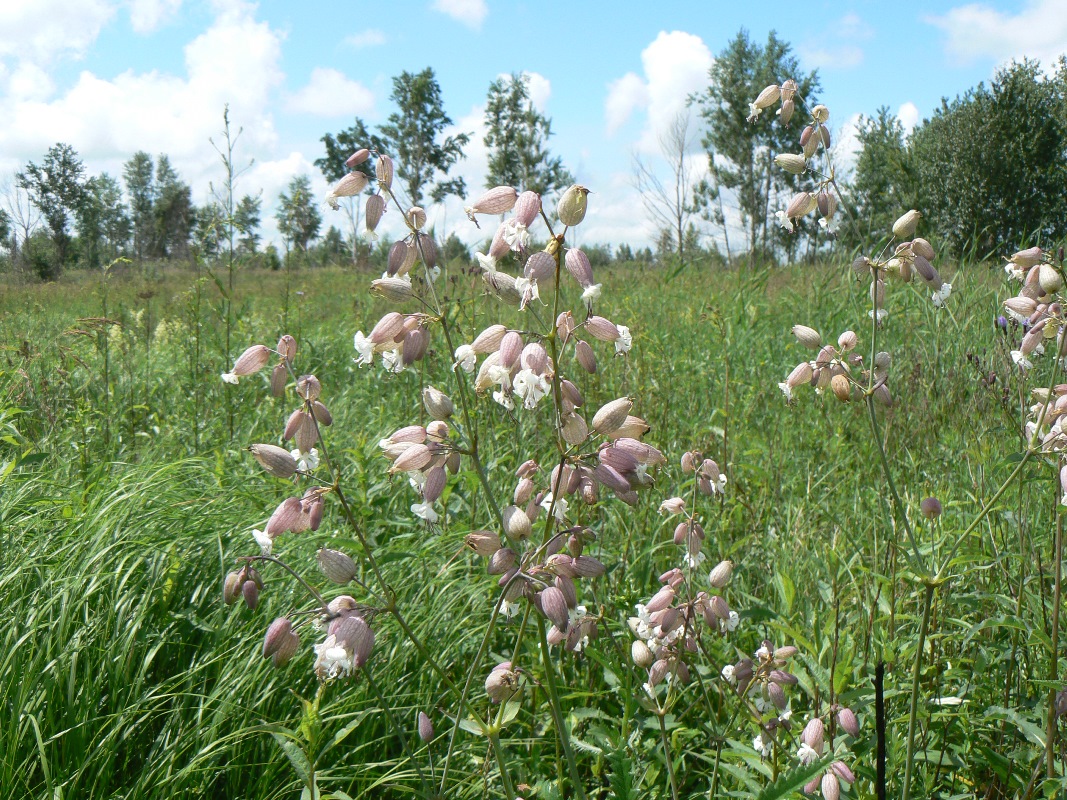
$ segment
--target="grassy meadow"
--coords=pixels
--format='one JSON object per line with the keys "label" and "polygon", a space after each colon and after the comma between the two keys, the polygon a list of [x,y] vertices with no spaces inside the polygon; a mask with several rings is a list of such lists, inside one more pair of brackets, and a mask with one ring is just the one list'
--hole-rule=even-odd
{"label": "grassy meadow", "polygon": [[[10,798],[297,798],[302,784],[290,734],[308,743],[320,788],[341,797],[436,797],[457,707],[391,618],[378,615],[374,656],[351,681],[327,684],[317,707],[311,636],[288,666],[275,670],[259,653],[269,620],[308,604],[298,585],[267,563],[259,609],[221,603],[223,579],[292,484],[261,471],[244,447],[277,441],[294,399],[271,397],[264,372],[227,386],[218,378],[246,346],[290,333],[298,340],[297,370],[317,374],[334,420],[327,442],[357,520],[409,624],[459,685],[475,660],[498,589],[481,559],[461,547],[466,532],[493,524],[472,470],[462,470],[444,491],[439,524],[430,527],[408,511],[416,498],[403,476],[390,476],[377,441],[425,417],[419,397],[423,385],[449,386],[452,358],[435,331],[427,358],[399,375],[353,364],[353,334],[368,331],[389,307],[367,291],[372,276],[336,268],[235,274],[234,291],[206,270],[147,273],[125,266],[109,275],[73,275],[56,284],[0,284],[0,633],[0,792]],[[669,797],[667,757],[681,797],[793,797],[796,739],[808,711],[833,698],[856,711],[862,730],[850,743],[856,781],[845,797],[875,797],[875,668],[885,663],[888,796],[898,797],[924,588],[912,570],[862,404],[802,390],[789,406],[777,385],[807,354],[789,332],[797,322],[817,328],[828,342],[852,328],[866,357],[871,342],[867,287],[845,266],[830,263],[736,272],[622,267],[596,274],[605,291],[596,312],[631,328],[634,345],[626,358],[598,349],[601,371],[580,383],[588,411],[628,394],[669,462],[633,507],[610,499],[572,513],[598,535],[588,552],[607,564],[607,575],[581,585],[581,602],[602,617],[600,637],[580,654],[557,652],[561,707],[589,798]],[[1054,652],[1057,505],[1061,496],[1056,466],[1034,457],[960,546],[930,609],[920,672],[915,797],[1055,797],[1067,792],[1063,740],[1048,741],[1051,693],[1062,688]],[[1019,462],[1026,395],[994,321],[1009,290],[997,265],[943,266],[954,290],[947,309],[937,311],[922,285],[891,285],[878,349],[890,350],[892,407],[878,412],[888,460],[924,553],[941,557]],[[689,668],[698,679],[659,720],[639,700],[646,673],[632,664],[627,616],[658,589],[657,576],[678,562],[674,523],[656,510],[685,480],[678,457],[693,447],[716,459],[729,478],[725,499],[702,506],[709,563],[734,561],[731,602],[743,621],[735,635],[715,644],[716,663],[694,653]],[[773,758],[761,759],[750,744],[759,729],[717,690],[721,666],[756,650],[763,639],[798,646],[790,701],[796,723]],[[530,679],[514,719],[500,733],[503,757],[524,798],[573,796],[543,687]],[[488,481],[510,503],[516,467],[527,457],[553,463],[533,422],[550,420],[550,406],[512,416],[486,396],[475,405]],[[502,797],[498,766],[484,737],[464,730],[456,735],[445,797]],[[482,294],[480,280],[455,264],[438,284],[469,339],[492,321],[522,327],[520,312]],[[314,552],[326,543],[359,559],[357,538],[329,497],[320,530],[278,538],[274,552],[315,577]],[[487,708],[480,686],[491,666],[513,656],[517,619],[497,625],[475,675],[475,706]],[[945,510],[936,524],[922,519],[918,504],[927,496],[938,496]],[[414,732],[418,710],[431,716],[437,736],[428,746]],[[537,674],[536,642],[530,636],[516,659]],[[1036,385],[1049,385],[1051,357],[1035,366]]]}

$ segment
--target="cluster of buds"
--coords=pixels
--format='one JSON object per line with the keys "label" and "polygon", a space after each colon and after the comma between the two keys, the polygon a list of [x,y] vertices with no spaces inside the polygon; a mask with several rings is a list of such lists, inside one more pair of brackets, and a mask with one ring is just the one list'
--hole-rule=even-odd
{"label": "cluster of buds", "polygon": [[319,679],[325,681],[347,677],[360,668],[370,659],[376,637],[368,621],[371,610],[361,605],[350,595],[341,595],[331,600],[320,619],[325,628],[327,635],[324,641],[315,646],[316,659],[314,669]]}
{"label": "cluster of buds", "polygon": [[347,158],[345,165],[350,171],[334,186],[330,189],[325,198],[328,205],[336,211],[339,207],[338,199],[345,197],[358,197],[370,183],[371,177],[369,169],[360,167],[368,162],[372,154],[376,157],[374,174],[379,190],[367,199],[365,216],[367,229],[364,235],[371,240],[377,239],[376,228],[387,209],[387,200],[391,197],[390,193],[394,170],[392,159],[386,155],[375,153],[368,149],[362,147]]}
{"label": "cluster of buds", "polygon": [[788,125],[795,110],[795,98],[798,88],[796,82],[792,79],[787,79],[781,85],[772,84],[764,88],[750,105],[750,113],[746,120],[750,123],[756,121],[762,112],[780,102],[781,106],[776,113],[783,125]]}
{"label": "cluster of buds", "polygon": [[264,345],[254,345],[246,349],[236,360],[230,372],[220,374],[223,382],[236,385],[241,377],[246,377],[259,371],[270,362],[272,355],[278,356],[278,361],[272,371],[270,382],[272,394],[278,398],[283,395],[297,346],[295,339],[289,335],[283,335],[279,340],[276,351]]}
{"label": "cluster of buds", "polygon": [[406,473],[412,488],[420,494],[421,502],[411,505],[414,514],[432,524],[440,519],[433,506],[445,489],[449,472],[456,475],[461,465],[460,456],[450,439],[450,428],[445,419],[451,415],[454,406],[448,396],[431,386],[423,392],[424,405],[434,419],[425,426],[413,425],[404,427],[378,442],[384,456],[392,462],[390,474]]}
{"label": "cluster of buds", "polygon": [[[788,402],[794,401],[794,391],[803,385],[808,384],[821,394],[827,387],[839,401],[846,402],[852,399],[854,391],[866,391],[870,375],[864,367],[862,355],[855,351],[858,341],[856,334],[849,329],[838,336],[837,345],[823,344],[821,336],[815,329],[802,325],[795,325],[792,329],[793,334],[802,346],[817,353],[814,359],[803,361],[796,365],[784,381],[777,384]],[[887,383],[891,357],[888,352],[882,351],[875,355],[873,397],[887,407],[892,404],[892,397]]]}
{"label": "cluster of buds", "polygon": [[681,458],[681,466],[684,474],[695,474],[697,488],[704,496],[724,495],[727,478],[721,471],[717,462],[709,458],[705,458],[697,449],[685,452]]}
{"label": "cluster of buds", "polygon": [[775,740],[775,731],[779,728],[789,729],[791,714],[786,689],[797,684],[797,677],[785,669],[790,658],[798,652],[795,646],[774,647],[770,640],[764,640],[752,658],[743,658],[734,664],[723,667],[721,674],[724,680],[734,687],[738,695],[750,702],[760,720],[761,731],[753,740],[753,748],[763,756],[769,756]]}
{"label": "cluster of buds", "polygon": [[[813,777],[804,787],[804,792],[809,795],[819,791],[824,800],[839,800],[842,782],[850,785],[855,782],[855,775],[843,760],[835,760],[821,773]],[[826,726],[821,718],[815,717],[807,722],[801,734],[801,742],[797,755],[802,765],[809,765],[822,758],[826,747]],[[858,720],[853,712],[845,707],[837,707],[836,715],[838,724],[841,730],[851,737],[857,736],[859,732]]]}
{"label": "cluster of buds", "polygon": [[227,574],[224,581],[223,598],[226,605],[231,605],[241,598],[250,610],[254,610],[258,607],[260,591],[264,584],[261,576],[258,571],[248,564]]}
{"label": "cluster of buds", "polygon": [[[500,612],[511,618],[519,611],[519,601],[523,600],[552,624],[547,633],[550,644],[563,644],[568,651],[578,652],[598,636],[597,622],[578,601],[577,581],[599,577],[607,571],[605,565],[596,558],[584,554],[584,547],[595,538],[589,529],[579,526],[564,528],[539,547],[528,546],[533,524],[542,506],[554,509],[566,503],[539,492],[540,502],[528,502],[525,510],[517,505],[508,506],[503,512],[505,536],[486,530],[472,532],[464,538],[465,547],[487,560],[487,574],[498,577],[498,585],[504,591]],[[516,492],[516,501],[524,499],[519,495],[525,476]]]}
{"label": "cluster of buds", "polygon": [[1031,356],[1043,354],[1045,341],[1057,339],[1057,351],[1061,343],[1061,329],[1064,323],[1063,307],[1056,294],[1065,286],[1061,271],[1047,254],[1039,248],[1035,247],[1015,253],[1006,268],[1013,277],[1017,277],[1023,283],[1018,293],[1004,302],[1005,309],[1012,319],[1021,324],[1024,334],[1017,349],[1011,351],[1012,360],[1024,372],[1032,368]]}
{"label": "cluster of buds", "polygon": [[390,372],[398,373],[425,357],[429,342],[429,335],[427,328],[428,316],[421,313],[407,314],[391,311],[382,317],[366,337],[361,330],[354,335],[354,345],[357,355],[354,360],[359,367],[373,363],[375,353],[381,353],[383,367]]}

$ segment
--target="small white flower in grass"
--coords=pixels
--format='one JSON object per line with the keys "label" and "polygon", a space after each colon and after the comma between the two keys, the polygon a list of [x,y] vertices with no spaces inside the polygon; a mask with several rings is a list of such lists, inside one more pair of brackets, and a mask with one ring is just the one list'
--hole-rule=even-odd
{"label": "small white flower in grass", "polygon": [[793,223],[785,209],[780,209],[775,214],[776,217],[780,226],[791,233],[795,230]]}
{"label": "small white flower in grass", "polygon": [[565,521],[566,515],[569,505],[568,501],[562,497],[555,499],[553,506],[554,497],[552,492],[547,492],[540,505],[547,511],[551,510],[555,518],[561,522]]}
{"label": "small white flower in grass", "polygon": [[581,299],[585,302],[587,306],[590,306],[601,297],[602,284],[593,284],[584,289]]}
{"label": "small white flower in grass", "polygon": [[1003,267],[1008,277],[1022,283],[1025,277],[1025,271],[1014,264],[1010,262]]}
{"label": "small white flower in grass", "polygon": [[253,529],[252,535],[257,544],[259,545],[262,555],[267,556],[271,555],[273,542],[273,538],[263,531],[257,529]]}
{"label": "small white flower in grass", "polygon": [[772,752],[772,741],[764,738],[763,734],[758,734],[753,740],[753,749],[757,751],[762,757],[769,757]]}
{"label": "small white flower in grass", "polygon": [[621,325],[616,325],[620,336],[614,341],[617,355],[627,353],[631,350],[632,344],[632,336],[628,327]]}
{"label": "small white flower in grass", "polygon": [[401,350],[398,348],[383,352],[382,357],[383,367],[388,371],[399,374],[404,371],[404,367]]}
{"label": "small white flower in grass", "polygon": [[292,449],[291,454],[297,461],[297,470],[301,472],[311,472],[319,466],[320,461],[318,452],[316,448],[311,448],[309,452],[304,453],[298,449]]}
{"label": "small white flower in grass", "polygon": [[792,711],[790,707],[779,713],[779,720],[786,721],[790,719],[792,715]]}
{"label": "small white flower in grass", "polygon": [[840,224],[837,219],[828,219],[822,216],[819,220],[819,224],[830,236],[836,236],[839,230]]}
{"label": "small white flower in grass", "polygon": [[695,555],[687,552],[684,556],[683,559],[685,566],[690,569],[695,568],[702,564],[706,559],[705,553],[701,552],[696,553]]}
{"label": "small white flower in grass", "polygon": [[471,345],[465,344],[457,347],[454,355],[456,360],[454,366],[459,367],[469,374],[475,370],[477,356]]}
{"label": "small white flower in grass", "polygon": [[779,389],[781,390],[785,397],[786,401],[791,401],[795,398],[791,387],[785,382],[779,382],[778,385]]}
{"label": "small white flower in grass", "polygon": [[534,409],[537,405],[551,390],[551,386],[543,376],[529,369],[523,369],[516,374],[513,381],[513,393],[523,400],[523,407],[529,410]]}
{"label": "small white flower in grass", "polygon": [[819,755],[816,750],[815,750],[806,743],[802,743],[798,749],[797,757],[802,765],[807,766],[819,759]]}
{"label": "small white flower in grass", "polygon": [[358,366],[363,367],[361,366],[373,363],[374,345],[360,330],[354,335],[354,346],[357,353],[355,360]]}
{"label": "small white flower in grass", "polygon": [[652,686],[650,682],[645,682],[647,683],[642,684],[642,688],[648,696],[654,700],[656,697],[656,692],[655,687]]}
{"label": "small white flower in grass", "polygon": [[761,696],[757,696],[753,698],[753,703],[757,711],[762,714],[767,712],[773,708],[773,704]]}
{"label": "small white flower in grass", "polygon": [[222,381],[226,383],[235,385],[239,383],[239,377],[233,373],[222,373],[220,376]]}
{"label": "small white flower in grass", "polygon": [[420,471],[413,471],[408,473],[409,483],[416,492],[421,495],[423,487],[427,481],[424,473]]}
{"label": "small white flower in grass", "polygon": [[352,654],[344,647],[340,645],[334,635],[330,635],[323,643],[313,646],[317,655],[315,666],[316,673],[328,680],[334,679],[348,675],[353,671],[353,663]]}
{"label": "small white flower in grass", "polygon": [[728,664],[722,668],[721,674],[722,678],[732,685],[736,685],[736,680],[734,674],[735,669],[734,665]]}
{"label": "small white flower in grass", "polygon": [[501,389],[503,390],[493,392],[493,399],[508,411],[514,410],[515,406],[510,391],[506,389]]}
{"label": "small white flower in grass", "polygon": [[[888,315],[888,311],[883,308],[879,308],[877,312],[877,319],[878,323],[882,323]],[[875,312],[872,310],[867,312],[868,317],[873,319],[875,316]]]}
{"label": "small white flower in grass", "polygon": [[481,268],[488,273],[492,274],[497,272],[497,261],[494,257],[481,253],[475,253],[475,256]]}
{"label": "small white flower in grass", "polygon": [[762,112],[762,108],[761,108],[754,103],[749,103],[749,114],[746,118],[746,121],[750,123],[755,122],[756,120]]}
{"label": "small white flower in grass", "polygon": [[950,296],[952,287],[950,283],[944,283],[941,288],[933,293],[932,298],[934,305],[939,308],[944,307],[949,296]]}
{"label": "small white flower in grass", "polygon": [[432,524],[438,522],[439,516],[433,507],[433,504],[429,502],[424,502],[411,505],[411,511],[418,517]]}
{"label": "small white flower in grass", "polygon": [[1014,363],[1018,366],[1021,371],[1025,372],[1033,368],[1033,364],[1020,350],[1011,350],[1011,357]]}
{"label": "small white flower in grass", "polygon": [[501,601],[499,608],[499,613],[504,615],[506,618],[510,619],[517,615],[520,609],[520,605],[518,603],[509,601],[505,599]]}
{"label": "small white flower in grass", "polygon": [[720,474],[717,480],[711,482],[711,486],[713,494],[725,494],[725,486],[727,482],[727,478],[724,474]]}
{"label": "small white flower in grass", "polygon": [[727,620],[723,621],[722,624],[729,633],[735,630],[739,627],[740,620],[738,612],[734,611],[731,611]]}
{"label": "small white flower in grass", "polygon": [[431,283],[435,283],[441,274],[441,270],[440,266],[435,265],[432,269],[428,270],[428,275]]}

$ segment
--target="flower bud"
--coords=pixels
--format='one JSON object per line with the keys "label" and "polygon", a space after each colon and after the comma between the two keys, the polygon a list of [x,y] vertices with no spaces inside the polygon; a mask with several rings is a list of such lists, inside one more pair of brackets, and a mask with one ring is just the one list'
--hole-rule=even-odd
{"label": "flower bud", "polygon": [[1061,273],[1049,263],[1043,263],[1039,265],[1038,277],[1039,283],[1043,291],[1047,294],[1052,294],[1063,288],[1064,282]]}
{"label": "flower bud", "polygon": [[644,641],[638,639],[633,641],[631,648],[631,656],[635,665],[642,668],[649,668],[655,660],[655,656]]}
{"label": "flower bud", "polygon": [[394,311],[385,314],[374,327],[367,339],[377,345],[382,345],[394,342],[404,332],[405,319],[404,315]]}
{"label": "flower bud", "polygon": [[294,474],[297,468],[297,461],[286,449],[269,444],[253,444],[248,448],[259,464],[270,474],[282,478],[289,478]]}
{"label": "flower bud", "polygon": [[527,190],[518,195],[514,208],[514,219],[516,223],[528,228],[537,218],[541,210],[541,199],[539,194],[533,191]]}
{"label": "flower bud", "polygon": [[927,497],[921,501],[920,508],[923,516],[929,519],[936,519],[942,512],[942,506],[939,500],[934,497]]}
{"label": "flower bud", "polygon": [[436,420],[447,420],[454,412],[454,404],[448,396],[439,390],[432,386],[428,386],[423,391],[423,402],[427,412]]}
{"label": "flower bud", "polygon": [[540,591],[540,609],[545,617],[551,621],[561,632],[566,632],[569,625],[569,612],[563,592],[554,586],[550,586]]}
{"label": "flower bud", "polygon": [[728,560],[722,561],[713,568],[709,575],[709,579],[710,585],[714,588],[721,589],[725,587],[729,581],[732,574],[733,563]]}
{"label": "flower bud", "polygon": [[422,229],[426,223],[427,216],[423,208],[418,206],[414,206],[407,210],[406,218],[409,226],[412,230],[418,231]]}
{"label": "flower bud", "polygon": [[821,756],[824,745],[824,725],[820,718],[816,717],[809,720],[802,732],[801,737],[801,741],[813,749],[817,754]]}
{"label": "flower bud", "polygon": [[287,636],[282,638],[277,648],[271,657],[273,666],[279,668],[288,663],[296,653],[299,647],[300,641],[299,636],[294,632],[290,632]]}
{"label": "flower bud", "polygon": [[845,352],[848,352],[854,349],[858,343],[858,338],[855,332],[849,330],[842,333],[838,339],[838,348]]}
{"label": "flower bud", "polygon": [[569,228],[582,223],[587,211],[587,197],[590,191],[582,185],[573,185],[564,192],[559,201],[557,209],[557,214],[561,223]]}
{"label": "flower bud", "polygon": [[601,341],[610,342],[614,342],[621,336],[618,327],[604,317],[593,315],[587,319],[585,325],[588,332],[595,338]]}
{"label": "flower bud", "polygon": [[321,382],[313,375],[304,375],[297,378],[296,389],[298,394],[302,399],[311,401],[317,399],[321,392]]}
{"label": "flower bud", "polygon": [[831,390],[837,399],[842,402],[848,402],[851,398],[851,383],[847,376],[843,374],[837,374],[832,376],[830,383]]}
{"label": "flower bud", "polygon": [[280,337],[277,347],[277,350],[283,359],[291,361],[295,357],[297,350],[297,341],[290,335],[287,334]]}
{"label": "flower bud", "polygon": [[524,266],[524,276],[528,279],[536,281],[547,281],[554,276],[556,268],[556,262],[554,258],[545,251],[537,251],[528,258]]}
{"label": "flower bud", "polygon": [[[859,732],[859,724],[856,716],[853,711],[846,707],[842,707],[837,714],[837,720],[839,727],[852,737],[858,736]],[[849,784],[854,781],[848,780]]]}
{"label": "flower bud", "polygon": [[590,374],[596,374],[597,370],[597,366],[595,354],[590,345],[585,340],[577,340],[575,347],[575,356],[582,368]]}
{"label": "flower bud", "polygon": [[471,345],[474,352],[478,354],[488,354],[498,350],[502,340],[508,330],[503,324],[496,324],[487,328],[479,334]]}
{"label": "flower bud", "polygon": [[417,257],[417,250],[407,240],[401,239],[394,243],[390,249],[387,261],[387,268],[388,276],[403,276],[409,272]]}
{"label": "flower bud", "polygon": [[485,682],[485,690],[493,703],[500,703],[509,699],[518,691],[519,681],[518,676],[511,668],[511,662],[504,662],[493,668]]}
{"label": "flower bud", "polygon": [[417,250],[419,257],[427,269],[432,270],[436,266],[438,254],[437,249],[432,237],[428,234],[423,233],[419,233],[417,239]]}
{"label": "flower bud", "polygon": [[515,506],[508,506],[503,510],[502,514],[504,526],[504,532],[507,537],[512,540],[521,541],[529,538],[532,532],[532,526],[529,517],[525,511]]}
{"label": "flower bud", "polygon": [[785,153],[777,155],[774,160],[776,164],[787,172],[798,176],[807,170],[807,159],[802,155]]}
{"label": "flower bud", "polygon": [[417,717],[417,728],[420,739],[425,743],[430,743],[434,737],[434,729],[430,718],[424,712],[419,711]]}
{"label": "flower bud", "polygon": [[504,186],[497,186],[487,191],[470,206],[464,209],[468,217],[474,223],[474,214],[484,214],[495,215],[507,213],[515,206],[518,195],[517,190],[512,187]]}
{"label": "flower bud", "polygon": [[788,125],[795,110],[795,101],[791,98],[789,99],[783,99],[778,114],[783,125]]}
{"label": "flower bud", "polygon": [[786,215],[791,219],[797,219],[806,215],[816,208],[817,204],[816,198],[810,193],[806,191],[802,191],[795,194],[791,200],[786,210]]}
{"label": "flower bud", "polygon": [[369,149],[361,148],[348,157],[345,162],[346,167],[353,169],[357,166],[365,162],[369,158],[370,154]]}
{"label": "flower bud", "polygon": [[246,606],[251,610],[255,610],[258,605],[259,599],[259,587],[255,581],[251,580],[245,580],[241,586],[241,593]]}
{"label": "flower bud", "polygon": [[606,566],[594,557],[582,555],[574,557],[572,564],[575,573],[577,577],[594,578],[603,575],[606,571]]}
{"label": "flower bud", "polygon": [[292,629],[291,621],[285,617],[279,617],[274,620],[267,629],[264,639],[262,650],[262,658],[269,658],[279,649],[283,642],[288,639]]}
{"label": "flower bud", "polygon": [[386,211],[386,202],[384,197],[379,194],[375,194],[368,197],[366,204],[365,217],[366,226],[368,231],[374,232]]}
{"label": "flower bud", "polygon": [[369,181],[368,177],[362,172],[348,172],[341,180],[330,189],[326,196],[326,201],[335,211],[339,206],[336,199],[343,197],[351,197],[359,195],[367,185]]}
{"label": "flower bud", "polygon": [[1011,256],[1010,261],[1020,268],[1027,269],[1042,262],[1044,255],[1044,251],[1039,247],[1035,246],[1027,249],[1018,251]]}
{"label": "flower bud", "polygon": [[930,261],[934,260],[936,254],[931,244],[925,239],[917,236],[911,243],[912,252],[925,258]]}
{"label": "flower bud", "polygon": [[892,227],[893,234],[899,239],[906,240],[912,238],[918,223],[921,217],[921,213],[913,209],[907,212],[895,221]]}
{"label": "flower bud", "polygon": [[375,167],[376,177],[380,187],[388,191],[391,190],[394,172],[394,167],[392,159],[386,155],[379,155],[377,159]]}
{"label": "flower bud", "polygon": [[819,104],[812,109],[812,116],[813,120],[819,123],[824,123],[828,120],[829,114],[829,110],[825,105]]}
{"label": "flower bud", "polygon": [[317,556],[318,565],[325,576],[332,582],[343,585],[349,582],[355,577],[357,570],[355,562],[347,555],[337,550],[323,548],[318,551]]}
{"label": "flower bud", "polygon": [[483,558],[488,558],[492,556],[501,549],[501,543],[499,537],[496,533],[486,530],[470,532],[464,538],[464,545]]}
{"label": "flower bud", "polygon": [[223,592],[223,597],[225,605],[232,605],[239,597],[243,580],[242,570],[236,570],[227,574],[225,578]]}
{"label": "flower bud", "polygon": [[822,346],[821,336],[817,331],[810,327],[798,324],[793,326],[792,331],[793,334],[801,345],[810,350],[819,350]]}
{"label": "flower bud", "polygon": [[255,345],[245,350],[235,361],[231,374],[238,377],[243,377],[255,373],[267,364],[271,355],[271,350],[264,345]]}
{"label": "flower bud", "polygon": [[583,289],[594,284],[594,278],[592,268],[588,256],[581,250],[576,248],[572,248],[567,251],[564,259],[566,268]]}
{"label": "flower bud", "polygon": [[778,101],[781,96],[781,88],[776,84],[772,84],[765,87],[758,95],[752,105],[761,110],[768,108]]}
{"label": "flower bud", "polygon": [[578,446],[588,438],[588,428],[584,419],[577,413],[571,412],[561,418],[561,433],[564,440],[571,446]]}

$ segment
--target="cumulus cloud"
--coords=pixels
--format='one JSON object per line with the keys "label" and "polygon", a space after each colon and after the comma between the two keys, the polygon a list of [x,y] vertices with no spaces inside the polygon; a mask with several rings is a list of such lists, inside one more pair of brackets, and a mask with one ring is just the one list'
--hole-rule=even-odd
{"label": "cumulus cloud", "polygon": [[488,13],[488,8],[485,0],[433,0],[431,8],[452,18],[470,28],[476,30],[480,29],[481,25]]}
{"label": "cumulus cloud", "polygon": [[945,35],[945,49],[948,55],[958,62],[967,63],[986,58],[1002,63],[1025,56],[1039,59],[1048,66],[1067,51],[1067,5],[1060,0],[1028,0],[1018,13],[1003,12],[983,3],[974,3],[958,6],[939,16],[932,15],[925,17],[925,21],[941,29]]}
{"label": "cumulus cloud", "polygon": [[916,105],[909,101],[902,104],[898,109],[897,116],[904,130],[905,136],[909,135],[918,123],[920,119],[920,114]]}
{"label": "cumulus cloud", "polygon": [[528,85],[530,100],[534,108],[540,113],[544,113],[548,101],[551,95],[551,84],[549,79],[536,72],[524,72],[530,81]]}
{"label": "cumulus cloud", "polygon": [[6,0],[0,4],[0,59],[14,58],[43,64],[57,56],[81,56],[96,39],[103,27],[115,14],[115,6],[108,0]]}
{"label": "cumulus cloud", "polygon": [[336,69],[319,67],[313,70],[307,84],[290,97],[288,104],[289,109],[295,112],[319,116],[363,116],[373,113],[375,101],[373,93],[358,81],[352,80]]}
{"label": "cumulus cloud", "polygon": [[182,5],[182,0],[128,0],[131,25],[135,32],[145,34],[156,30],[173,17]]}
{"label": "cumulus cloud", "polygon": [[349,35],[344,39],[344,43],[354,48],[359,49],[384,45],[387,40],[385,33],[378,29],[367,29],[355,34]]}
{"label": "cumulus cloud", "polygon": [[634,73],[628,73],[609,85],[605,106],[606,127],[610,135],[626,124],[635,111],[642,110],[646,112],[646,122],[635,144],[639,150],[650,152],[656,150],[659,138],[679,114],[685,110],[688,96],[706,87],[708,71],[713,61],[710,51],[700,37],[682,31],[662,32],[642,51],[643,78]]}
{"label": "cumulus cloud", "polygon": [[849,69],[862,65],[866,53],[859,43],[872,38],[874,30],[858,15],[851,12],[837,20],[817,37],[801,43],[797,49],[801,62],[809,69]]}

